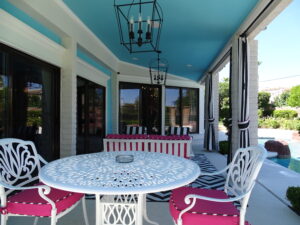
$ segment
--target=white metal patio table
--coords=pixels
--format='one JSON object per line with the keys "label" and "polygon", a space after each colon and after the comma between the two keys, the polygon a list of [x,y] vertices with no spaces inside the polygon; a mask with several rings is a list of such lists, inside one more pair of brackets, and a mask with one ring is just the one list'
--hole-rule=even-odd
{"label": "white metal patio table", "polygon": [[[105,152],[73,156],[53,161],[42,168],[39,175],[41,181],[50,186],[56,188],[69,191],[91,194],[95,194],[96,198],[96,225],[109,224],[132,224],[141,225],[143,222],[143,216],[148,223],[158,224],[149,220],[146,211],[146,194],[174,189],[190,183],[196,179],[200,174],[200,169],[198,165],[190,160],[175,156],[162,153],[157,153],[138,151],[123,151],[121,152]],[[103,200],[99,195],[106,195],[115,196],[132,201],[136,204],[131,205],[116,201],[116,206],[112,205],[103,209]],[[133,161],[129,163],[121,163],[116,161],[116,155],[133,155]],[[111,218],[117,219],[121,223],[109,222]],[[104,214],[108,219],[103,218]],[[116,210],[119,211],[116,216]]]}

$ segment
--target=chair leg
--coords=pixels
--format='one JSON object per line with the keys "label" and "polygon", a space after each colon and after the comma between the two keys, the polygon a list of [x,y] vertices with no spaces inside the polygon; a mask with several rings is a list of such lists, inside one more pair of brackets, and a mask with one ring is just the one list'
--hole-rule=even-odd
{"label": "chair leg", "polygon": [[56,225],[57,220],[56,216],[51,216],[51,225]]}
{"label": "chair leg", "polygon": [[6,225],[8,217],[7,215],[1,215],[1,225]]}
{"label": "chair leg", "polygon": [[89,225],[88,216],[87,215],[86,204],[85,197],[83,197],[82,200],[82,206],[83,212],[85,223],[85,225]]}
{"label": "chair leg", "polygon": [[37,225],[38,221],[39,218],[37,217],[35,217],[33,225]]}

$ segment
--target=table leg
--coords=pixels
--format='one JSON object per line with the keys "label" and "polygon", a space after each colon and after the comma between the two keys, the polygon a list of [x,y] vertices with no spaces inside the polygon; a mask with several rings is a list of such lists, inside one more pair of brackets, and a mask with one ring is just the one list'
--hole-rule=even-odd
{"label": "table leg", "polygon": [[141,194],[142,196],[140,199],[142,204],[141,204],[143,208],[142,214],[143,212],[143,218],[149,223],[155,225],[159,225],[157,222],[150,220],[147,214],[147,208],[146,204],[147,204],[146,198],[146,194]]}
{"label": "table leg", "polygon": [[96,210],[95,214],[96,216],[95,225],[100,225],[100,212],[101,214],[100,209],[100,196],[99,194],[95,194],[95,200],[96,208],[95,206]]}

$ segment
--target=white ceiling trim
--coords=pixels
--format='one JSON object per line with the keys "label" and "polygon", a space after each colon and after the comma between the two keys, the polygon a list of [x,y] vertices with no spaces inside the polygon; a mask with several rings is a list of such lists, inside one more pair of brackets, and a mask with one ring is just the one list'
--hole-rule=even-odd
{"label": "white ceiling trim", "polygon": [[16,18],[0,8],[0,42],[1,42],[13,48],[17,49],[34,57],[42,60],[59,67],[62,67],[63,62],[63,58],[65,54],[66,49],[65,48],[46,37],[29,26]]}
{"label": "white ceiling trim", "polygon": [[62,39],[67,38],[71,38],[73,39],[89,52],[101,61],[105,66],[114,71],[116,71],[118,66],[119,60],[111,51],[76,15],[60,0],[51,0],[46,1],[36,0],[8,0],[22,10],[27,13],[35,19],[40,22],[60,36]]}

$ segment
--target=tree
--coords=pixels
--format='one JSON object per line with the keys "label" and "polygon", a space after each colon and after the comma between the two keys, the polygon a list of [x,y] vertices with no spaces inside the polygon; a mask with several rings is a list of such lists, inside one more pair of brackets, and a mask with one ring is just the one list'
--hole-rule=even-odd
{"label": "tree", "polygon": [[229,78],[224,78],[222,82],[219,83],[219,120],[223,122],[223,124],[227,129],[229,131],[231,121],[230,120],[230,116],[229,93]]}
{"label": "tree", "polygon": [[266,92],[259,92],[258,95],[258,110],[259,108],[262,112],[262,114],[265,118],[267,116],[271,116],[275,108],[275,106],[274,105],[270,103],[270,93]]}
{"label": "tree", "polygon": [[290,92],[290,96],[288,98],[287,102],[289,106],[294,107],[300,107],[300,85],[292,87],[292,88]]}
{"label": "tree", "polygon": [[219,111],[220,109],[219,116],[220,120],[222,120],[226,118],[229,118],[230,114],[229,109],[229,78],[224,78],[222,82],[219,83]]}
{"label": "tree", "polygon": [[288,102],[287,101],[290,95],[290,90],[287,90],[285,91],[280,95],[276,97],[275,97],[274,101],[274,105],[277,107],[287,106],[288,104]]}

